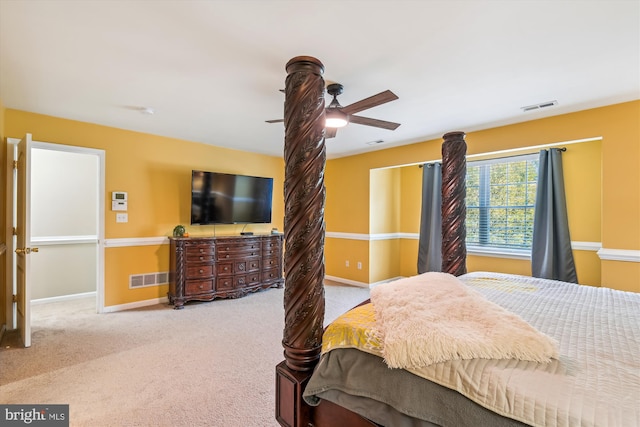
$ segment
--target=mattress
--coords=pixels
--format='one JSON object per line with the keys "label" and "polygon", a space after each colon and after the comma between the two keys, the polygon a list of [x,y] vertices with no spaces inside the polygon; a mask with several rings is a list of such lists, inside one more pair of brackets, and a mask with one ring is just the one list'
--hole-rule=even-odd
{"label": "mattress", "polygon": [[[541,332],[555,338],[559,345],[559,358],[547,364],[507,359],[502,360],[486,359],[451,360],[408,371],[386,368],[376,373],[385,377],[376,380],[371,388],[371,369],[359,370],[357,366],[365,363],[352,361],[354,350],[368,360],[372,356],[381,364],[379,348],[365,318],[337,334],[344,338],[340,344],[325,347],[322,359],[305,390],[305,399],[312,405],[320,398],[348,400],[361,398],[391,407],[400,413],[438,425],[464,425],[447,419],[447,414],[424,413],[429,406],[427,400],[437,395],[436,391],[417,391],[408,381],[425,381],[450,391],[447,402],[463,401],[460,412],[469,413],[469,402],[486,409],[501,422],[506,420],[527,425],[555,427],[596,426],[640,426],[640,294],[534,278],[493,273],[472,273],[459,277],[465,284],[479,292],[489,300],[518,315]],[[366,416],[374,411],[358,402],[354,411]],[[346,390],[348,397],[335,397]],[[325,333],[337,333],[329,327]],[[342,371],[335,376],[335,369]]]}

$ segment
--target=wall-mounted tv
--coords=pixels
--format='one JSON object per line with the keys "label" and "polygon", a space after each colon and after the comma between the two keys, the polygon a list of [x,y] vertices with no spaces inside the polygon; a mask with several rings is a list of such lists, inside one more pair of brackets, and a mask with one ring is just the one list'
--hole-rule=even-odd
{"label": "wall-mounted tv", "polygon": [[270,223],[272,214],[273,178],[259,177],[224,173],[193,170],[192,175],[191,202],[191,224],[205,225],[210,224],[263,223]]}

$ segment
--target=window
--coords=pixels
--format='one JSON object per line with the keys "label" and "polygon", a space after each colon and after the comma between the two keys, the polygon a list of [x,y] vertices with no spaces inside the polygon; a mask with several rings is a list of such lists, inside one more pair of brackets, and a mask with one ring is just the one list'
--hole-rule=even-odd
{"label": "window", "polygon": [[538,154],[471,162],[467,162],[466,189],[466,245],[492,249],[495,248],[511,250],[530,250],[532,243],[535,199],[536,195],[538,164]]}

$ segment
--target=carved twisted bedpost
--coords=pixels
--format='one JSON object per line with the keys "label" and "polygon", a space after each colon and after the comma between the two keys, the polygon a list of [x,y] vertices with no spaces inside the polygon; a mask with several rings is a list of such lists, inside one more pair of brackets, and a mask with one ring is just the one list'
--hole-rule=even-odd
{"label": "carved twisted bedpost", "polygon": [[284,265],[285,271],[285,324],[282,341],[285,360],[276,367],[276,419],[283,426],[308,426],[311,420],[311,408],[302,400],[302,392],[320,356],[324,315],[324,205],[325,201],[324,172],[326,158],[324,138],[325,116],[323,66],[319,60],[311,57],[295,57],[286,64],[285,107],[284,115],[285,131],[285,182],[284,186],[285,206],[284,226],[286,245]]}
{"label": "carved twisted bedpost", "polygon": [[444,141],[442,147],[442,271],[458,276],[466,273],[466,228],[465,224],[466,212],[465,198],[466,194],[465,178],[466,170],[466,145],[464,132],[450,132],[443,136]]}

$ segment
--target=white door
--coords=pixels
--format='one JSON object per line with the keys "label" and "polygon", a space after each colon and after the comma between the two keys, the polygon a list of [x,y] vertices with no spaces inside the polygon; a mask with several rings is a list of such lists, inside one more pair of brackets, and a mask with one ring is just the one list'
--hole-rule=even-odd
{"label": "white door", "polygon": [[27,134],[18,144],[17,159],[16,225],[16,244],[15,248],[16,260],[16,269],[15,273],[16,281],[16,302],[17,324],[24,346],[29,348],[31,344],[30,309],[30,296],[28,280],[29,272],[29,259],[31,253],[38,252],[38,248],[29,248],[31,238],[30,227],[30,166],[31,134]]}

